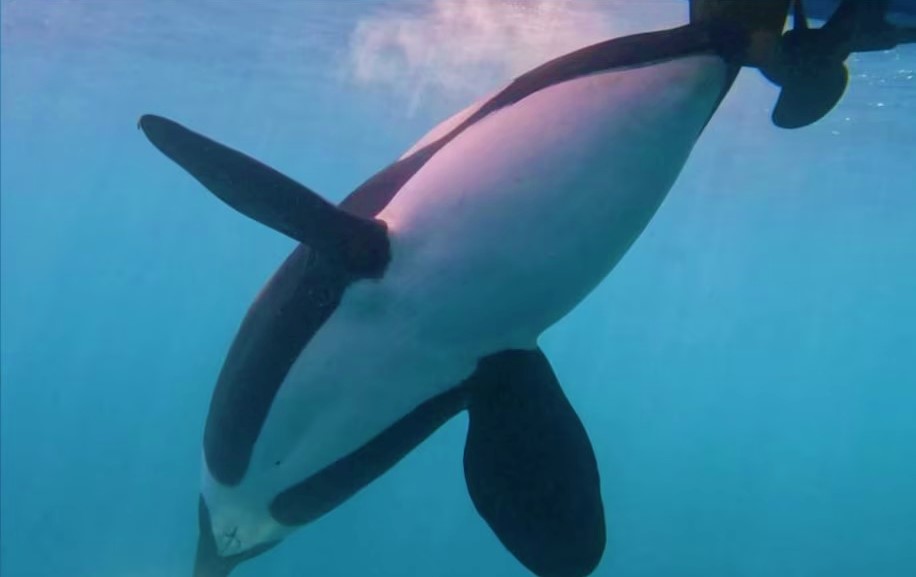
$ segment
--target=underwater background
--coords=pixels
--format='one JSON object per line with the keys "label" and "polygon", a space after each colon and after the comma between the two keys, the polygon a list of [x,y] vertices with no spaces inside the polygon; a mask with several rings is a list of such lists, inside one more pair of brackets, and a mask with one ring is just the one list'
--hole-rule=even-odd
{"label": "underwater background", "polygon": [[[196,539],[200,444],[209,397],[224,355],[247,305],[292,247],[292,241],[225,207],[149,144],[135,126],[141,113],[163,114],[260,159],[336,201],[404,151],[432,125],[532,65],[595,40],[685,22],[686,3],[679,1],[292,0],[1,0],[2,118],[0,196],[0,377],[2,381],[0,475],[0,568],[4,577],[157,577],[190,575]],[[541,343],[592,438],[600,467],[609,534],[608,550],[596,576],[911,577],[916,574],[916,46],[852,57],[848,95],[828,117],[803,131],[777,130],[768,119],[778,90],[753,71],[745,71],[711,123],[660,212],[614,272],[579,308],[545,335]],[[478,517],[465,490],[461,460],[467,418],[462,414],[352,500],[233,574],[242,576],[528,575]]]}

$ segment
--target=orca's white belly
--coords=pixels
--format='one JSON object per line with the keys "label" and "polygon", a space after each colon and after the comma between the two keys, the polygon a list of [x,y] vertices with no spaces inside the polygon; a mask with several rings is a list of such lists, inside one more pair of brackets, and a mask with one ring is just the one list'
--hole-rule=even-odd
{"label": "orca's white belly", "polygon": [[490,339],[496,332],[510,343],[528,343],[569,311],[605,277],[650,220],[679,173],[722,92],[728,71],[725,62],[715,55],[698,55],[638,68],[583,77],[547,88],[492,114],[467,129],[439,152],[406,184],[380,215],[392,231],[395,258],[390,271],[409,279],[418,302],[427,295],[436,303],[445,303],[429,320],[444,333]]}
{"label": "orca's white belly", "polygon": [[546,88],[494,113],[465,130],[429,160],[379,215],[390,228],[392,259],[381,281],[360,281],[348,288],[340,305],[304,349],[279,389],[257,442],[243,484],[229,489],[210,481],[204,483],[216,526],[261,527],[264,532],[282,532],[265,511],[271,497],[354,451],[428,399],[456,385],[473,372],[478,358],[507,348],[533,348],[540,333],[572,309],[608,273],[647,224],[674,181],[723,90],[727,72],[725,63],[716,56],[692,56],[640,68],[587,76]]}

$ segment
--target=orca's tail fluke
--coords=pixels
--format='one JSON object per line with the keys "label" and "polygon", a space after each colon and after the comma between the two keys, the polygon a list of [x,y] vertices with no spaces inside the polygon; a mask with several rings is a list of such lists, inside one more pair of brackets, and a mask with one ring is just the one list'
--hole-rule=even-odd
{"label": "orca's tail fluke", "polygon": [[[852,53],[890,49],[902,44],[916,42],[916,29],[896,26],[886,20],[891,0],[842,0],[833,14],[821,28],[810,28],[803,0],[691,0],[691,18],[692,22],[715,21],[744,28],[750,39],[744,65],[757,68],[769,79],[782,89],[772,116],[774,124],[783,128],[798,128],[812,124],[829,113],[845,94],[849,75],[845,62]],[[782,33],[791,11],[793,25],[792,30]]]}
{"label": "orca's tail fluke", "polygon": [[697,23],[714,21],[727,22],[733,25],[739,25],[751,32],[758,33],[765,32],[781,34],[786,22],[791,0],[690,0],[690,23]]}
{"label": "orca's tail fluke", "polygon": [[747,37],[746,48],[743,58],[743,66],[761,68],[772,60],[787,22],[792,0],[690,0],[690,23],[695,24],[718,24],[728,28],[742,30]]}

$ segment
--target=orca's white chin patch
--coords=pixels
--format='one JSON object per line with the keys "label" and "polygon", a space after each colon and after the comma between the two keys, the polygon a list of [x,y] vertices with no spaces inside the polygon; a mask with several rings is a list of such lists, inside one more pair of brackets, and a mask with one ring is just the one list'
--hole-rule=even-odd
{"label": "orca's white chin patch", "polygon": [[237,509],[226,509],[218,508],[211,511],[211,529],[218,554],[222,557],[228,557],[240,554],[259,546],[279,541],[286,537],[290,531],[278,524],[267,516],[255,514]]}
{"label": "orca's white chin patch", "polygon": [[202,496],[209,512],[210,529],[219,556],[228,557],[246,552],[253,548],[281,540],[292,532],[292,528],[280,524],[269,515],[269,492],[258,490],[244,482],[237,487],[228,487],[215,481],[204,466],[202,489]]}

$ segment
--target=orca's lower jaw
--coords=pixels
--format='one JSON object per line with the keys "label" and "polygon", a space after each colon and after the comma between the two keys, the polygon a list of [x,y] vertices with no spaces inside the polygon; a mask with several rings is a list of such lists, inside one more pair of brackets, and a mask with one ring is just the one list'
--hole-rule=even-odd
{"label": "orca's lower jaw", "polygon": [[204,499],[199,497],[199,535],[193,577],[226,577],[241,563],[263,553],[277,545],[279,541],[264,543],[238,554],[225,556],[219,554],[212,530],[209,510]]}

